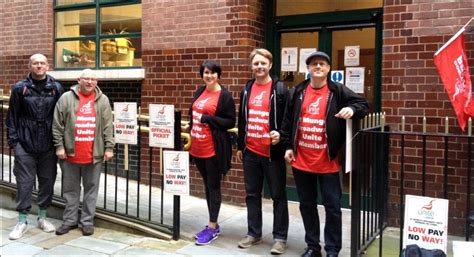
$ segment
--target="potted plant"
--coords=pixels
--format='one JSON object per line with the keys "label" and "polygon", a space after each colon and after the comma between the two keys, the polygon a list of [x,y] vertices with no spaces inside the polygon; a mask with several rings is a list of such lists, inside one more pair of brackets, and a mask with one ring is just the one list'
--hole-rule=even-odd
{"label": "potted plant", "polygon": [[[116,45],[117,47],[117,51],[118,53],[127,54],[129,50],[133,45],[129,37],[118,37],[120,38],[115,38]],[[114,29],[110,29],[108,33],[109,34],[126,34],[127,32],[125,27],[124,29],[122,29],[118,32]]]}

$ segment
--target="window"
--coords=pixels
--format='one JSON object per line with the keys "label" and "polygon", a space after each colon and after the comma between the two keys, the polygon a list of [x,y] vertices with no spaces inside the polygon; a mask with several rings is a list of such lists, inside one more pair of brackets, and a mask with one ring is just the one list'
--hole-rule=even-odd
{"label": "window", "polygon": [[62,69],[87,68],[133,67],[141,66],[141,27],[142,13],[140,0],[57,0],[55,7],[55,68]]}

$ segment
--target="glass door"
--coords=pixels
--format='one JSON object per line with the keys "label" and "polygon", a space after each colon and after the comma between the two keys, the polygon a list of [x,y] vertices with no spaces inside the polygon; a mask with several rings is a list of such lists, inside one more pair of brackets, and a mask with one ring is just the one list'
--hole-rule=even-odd
{"label": "glass door", "polygon": [[[306,66],[303,60],[299,60],[301,54],[309,48],[317,49],[326,52],[331,58],[331,71],[335,72],[332,79],[344,84],[367,99],[369,103],[371,111],[377,110],[379,105],[376,101],[379,101],[377,81],[379,81],[380,73],[376,71],[379,50],[377,44],[381,44],[381,42],[377,43],[377,30],[375,25],[359,24],[355,23],[350,25],[339,25],[315,27],[310,31],[303,29],[299,31],[292,29],[288,31],[283,30],[277,33],[279,41],[278,48],[274,51],[277,59],[276,62],[279,67],[275,67],[279,72],[279,78],[290,88],[295,86],[306,78],[306,73],[299,68],[300,64]],[[349,209],[350,177],[350,173],[344,173],[344,156],[342,153],[339,157],[341,165],[343,192],[342,206]],[[286,55],[286,49],[293,49],[293,53],[295,48],[297,48],[298,63],[296,71],[281,71],[288,68],[283,66],[281,63],[289,61]],[[287,173],[287,190],[289,200],[297,201],[297,196],[291,166],[288,166]]]}
{"label": "glass door", "polygon": [[[313,32],[303,32],[281,33],[281,48],[293,47],[297,47],[299,49],[318,48],[319,32],[315,31]],[[297,71],[295,72],[281,72],[279,77],[285,84],[289,89],[295,86],[306,78],[306,73]],[[289,200],[297,200],[297,194],[291,167],[288,163],[287,165],[287,192]]]}

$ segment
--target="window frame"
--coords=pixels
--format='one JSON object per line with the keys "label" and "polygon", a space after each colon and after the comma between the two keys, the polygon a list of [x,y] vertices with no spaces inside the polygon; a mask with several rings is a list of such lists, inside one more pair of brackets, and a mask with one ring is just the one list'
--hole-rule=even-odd
{"label": "window frame", "polygon": [[[88,67],[57,67],[57,58],[62,58],[57,55],[57,42],[64,42],[90,40],[96,42],[95,59],[95,67],[89,67],[96,70],[115,69],[134,69],[143,67],[141,66],[126,66],[102,67],[100,64],[100,56],[101,40],[124,37],[133,38],[142,38],[142,32],[128,32],[125,34],[101,34],[101,8],[108,7],[126,6],[129,5],[141,4],[142,0],[95,0],[89,3],[84,3],[57,5],[57,1],[55,0],[54,5],[54,39],[53,45],[55,70],[81,70]],[[96,13],[95,24],[95,36],[66,37],[62,38],[57,38],[57,25],[56,13],[62,12],[79,10],[83,10],[86,9],[95,9]]]}

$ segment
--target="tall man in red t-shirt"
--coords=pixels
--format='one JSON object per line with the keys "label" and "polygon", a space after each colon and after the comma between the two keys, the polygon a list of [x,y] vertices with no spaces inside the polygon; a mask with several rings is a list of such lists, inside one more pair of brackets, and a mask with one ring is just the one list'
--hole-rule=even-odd
{"label": "tall man in red t-shirt", "polygon": [[[78,84],[60,98],[55,109],[53,127],[53,135],[56,148],[56,154],[60,160],[63,179],[63,194],[66,201],[62,225],[56,229],[56,235],[62,235],[68,233],[71,229],[81,225],[83,235],[88,236],[94,233],[94,220],[102,163],[113,158],[114,139],[111,107],[108,98],[98,87],[95,72],[89,69],[84,69],[78,80]],[[80,217],[78,213],[81,189],[81,179],[84,190],[83,205]]]}
{"label": "tall man in red t-shirt", "polygon": [[282,139],[286,147],[285,158],[292,166],[295,182],[300,203],[300,210],[303,220],[306,233],[305,240],[308,247],[301,257],[321,257],[321,247],[319,243],[320,233],[319,219],[317,207],[317,194],[318,182],[326,215],[326,220],[324,232],[325,250],[328,257],[337,257],[342,245],[341,196],[341,187],[337,154],[343,145],[345,137],[345,119],[361,119],[368,113],[368,104],[366,100],[343,85],[328,80],[328,74],[330,70],[330,57],[323,52],[315,51],[306,60],[307,68],[311,77],[291,89],[287,107],[284,117]]}
{"label": "tall man in red t-shirt", "polygon": [[286,242],[289,222],[286,189],[286,165],[283,158],[285,149],[280,140],[280,133],[282,119],[288,96],[288,90],[284,84],[276,78],[270,77],[269,72],[272,66],[272,55],[267,49],[255,49],[250,56],[252,69],[255,79],[248,81],[241,94],[238,123],[239,133],[237,158],[243,162],[244,176],[245,181],[248,227],[247,235],[237,244],[241,248],[247,248],[261,242],[262,232],[262,193],[264,179],[268,182],[271,197],[273,201],[273,212],[274,216],[273,229],[274,244],[271,250],[271,254],[283,254],[286,250]]}

